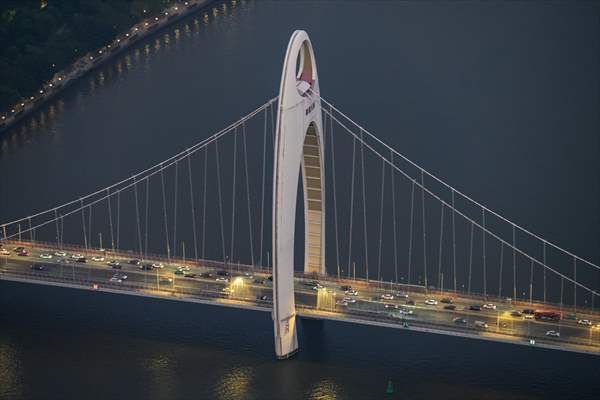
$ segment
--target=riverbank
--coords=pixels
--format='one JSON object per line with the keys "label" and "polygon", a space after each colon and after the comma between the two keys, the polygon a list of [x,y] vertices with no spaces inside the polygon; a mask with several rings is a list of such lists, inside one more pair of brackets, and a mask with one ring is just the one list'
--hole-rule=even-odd
{"label": "riverbank", "polygon": [[0,114],[0,135],[17,124],[76,81],[91,71],[100,66],[121,52],[149,36],[193,13],[200,10],[214,2],[214,0],[189,0],[180,2],[162,11],[157,15],[139,22],[131,27],[126,31],[116,37],[109,43],[93,52],[88,53],[78,59],[68,67],[58,72],[48,81],[44,83],[36,93],[28,99],[16,104],[11,108]]}

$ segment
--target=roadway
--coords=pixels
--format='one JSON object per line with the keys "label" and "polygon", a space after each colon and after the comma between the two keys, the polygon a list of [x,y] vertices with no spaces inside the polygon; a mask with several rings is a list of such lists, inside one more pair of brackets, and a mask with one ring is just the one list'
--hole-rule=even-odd
{"label": "roadway", "polygon": [[[542,321],[512,316],[511,312],[536,307],[519,305],[504,301],[493,302],[497,309],[474,311],[468,307],[483,302],[461,293],[426,294],[423,288],[405,288],[398,290],[380,282],[361,282],[320,277],[319,284],[324,287],[316,290],[312,277],[299,275],[295,280],[295,299],[299,315],[306,317],[354,322],[447,334],[590,353],[600,355],[600,326],[597,313],[578,313],[577,318],[593,320],[592,326],[584,326],[574,320]],[[56,249],[50,244],[33,246],[29,243],[21,243],[30,251],[28,256],[18,256],[13,249],[18,243],[8,243],[2,248],[10,253],[0,256],[0,279],[23,280],[36,283],[52,282],[56,284],[73,285],[90,289],[142,294],[181,299],[203,299],[217,305],[228,305],[271,311],[272,283],[266,270],[250,269],[246,266],[228,265],[226,269],[220,262],[186,262],[188,276],[181,275],[176,269],[183,264],[183,260],[168,264],[161,258],[146,260],[141,263],[162,263],[163,267],[149,271],[141,270],[139,266],[127,263],[134,255],[126,253],[117,254],[122,269],[114,269],[107,265],[106,252],[89,251],[86,263],[77,262],[70,256],[76,252],[85,253],[80,249],[73,249],[65,256],[55,256]],[[445,297],[451,297],[455,310],[446,310],[440,300]],[[358,292],[356,296],[345,295],[341,285],[350,285]],[[549,337],[547,331],[558,331],[561,337]],[[106,257],[101,261],[91,261],[91,255]],[[426,305],[427,298],[437,300],[437,305]],[[32,269],[32,264],[43,265],[43,270]],[[382,294],[392,295],[393,299],[382,300]],[[50,254],[53,258],[43,259],[41,254]],[[455,323],[455,318],[463,318],[465,322]],[[344,299],[353,299],[347,303]]]}

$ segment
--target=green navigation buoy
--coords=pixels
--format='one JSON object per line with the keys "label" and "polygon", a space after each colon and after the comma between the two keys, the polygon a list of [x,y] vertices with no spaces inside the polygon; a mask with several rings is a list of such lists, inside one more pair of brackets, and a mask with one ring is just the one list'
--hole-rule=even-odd
{"label": "green navigation buoy", "polygon": [[389,380],[387,386],[386,393],[388,394],[392,394],[394,393],[393,384],[391,380]]}

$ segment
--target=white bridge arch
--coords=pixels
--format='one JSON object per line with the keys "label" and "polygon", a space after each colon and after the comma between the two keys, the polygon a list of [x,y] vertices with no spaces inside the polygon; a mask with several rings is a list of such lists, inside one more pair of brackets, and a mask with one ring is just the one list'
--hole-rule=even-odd
{"label": "white bridge arch", "polygon": [[296,320],[293,277],[294,271],[294,234],[299,170],[302,171],[304,202],[305,236],[304,267],[305,273],[325,274],[325,263],[324,144],[322,133],[322,120],[319,84],[314,54],[310,40],[306,32],[298,30],[294,32],[289,42],[284,62],[279,95],[274,161],[273,206],[273,314],[275,337],[275,350],[278,358],[287,358],[297,352]]}

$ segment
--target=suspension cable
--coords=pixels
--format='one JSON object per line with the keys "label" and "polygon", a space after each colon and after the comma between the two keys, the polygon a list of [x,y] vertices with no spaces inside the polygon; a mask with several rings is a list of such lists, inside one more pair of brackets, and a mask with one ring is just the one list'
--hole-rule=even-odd
{"label": "suspension cable", "polygon": [[[363,141],[361,140],[361,163],[362,185],[362,192],[363,214],[363,220],[364,242],[365,258],[366,276],[367,282],[369,279],[369,274],[368,251],[367,224],[366,213],[366,206],[365,183],[365,173],[364,154],[364,150]],[[361,138],[362,140],[362,130],[361,132]]]}
{"label": "suspension cable", "polygon": [[120,190],[118,190],[116,194],[117,196],[117,218],[116,237],[116,245],[117,249],[120,249]]}
{"label": "suspension cable", "polygon": [[381,269],[382,247],[383,220],[384,203],[385,185],[385,165],[386,165],[384,161],[382,161],[382,172],[381,177],[382,175],[381,193],[380,212],[379,235],[378,265],[377,280],[381,281]]}
{"label": "suspension cable", "polygon": [[178,160],[174,165],[175,176],[174,179],[174,200],[173,223],[173,244],[172,249],[173,257],[176,257],[177,251],[177,221],[178,196]]}
{"label": "suspension cable", "polygon": [[440,222],[439,248],[438,269],[438,274],[437,278],[438,282],[438,288],[443,287],[442,270],[442,259],[443,243],[444,221],[444,203],[441,203]]}
{"label": "suspension cable", "polygon": [[499,280],[498,297],[502,297],[502,291],[503,265],[504,248],[504,244],[500,242],[500,256],[499,275]]}
{"label": "suspension cable", "polygon": [[56,224],[55,222],[56,228],[56,242],[58,247],[62,249],[62,247],[60,247],[60,239],[59,226],[58,215],[58,211],[56,210],[54,210],[55,218]]}
{"label": "suspension cable", "polygon": [[203,204],[202,225],[203,223],[202,230],[202,259],[205,260],[205,246],[206,240],[205,242],[206,228],[206,214],[207,182],[207,178],[208,156],[208,145],[205,149],[204,155],[203,186]]}
{"label": "suspension cable", "polygon": [[482,209],[482,227],[483,225],[482,234],[482,250],[483,272],[483,290],[484,298],[487,298],[487,290],[486,267],[486,240],[485,217],[485,209]]}
{"label": "suspension cable", "polygon": [[530,265],[530,275],[529,294],[529,300],[530,304],[532,303],[532,299],[533,281],[533,268],[534,264],[533,260],[531,260]]}
{"label": "suspension cable", "polygon": [[[82,204],[81,210],[82,224],[82,228],[83,232],[84,242],[86,254],[87,254],[88,250],[88,244],[86,231],[85,216],[85,209]],[[83,200],[81,200],[81,203],[83,203]]]}
{"label": "suspension cable", "polygon": [[517,297],[517,293],[516,288],[517,284],[516,279],[516,238],[515,227],[513,226],[512,230],[512,234],[513,264],[513,298],[516,302]]}
{"label": "suspension cable", "polygon": [[[547,269],[543,268],[543,303],[546,304],[546,270]],[[543,260],[544,266],[546,263],[546,243],[544,240],[543,245]]]}
{"label": "suspension cable", "polygon": [[246,183],[247,205],[249,236],[250,241],[251,263],[252,266],[255,266],[254,253],[253,226],[252,221],[251,206],[250,195],[249,176],[248,169],[247,152],[246,133],[245,124],[242,124],[243,138],[244,163]]}
{"label": "suspension cable", "polygon": [[149,217],[149,186],[150,182],[148,177],[145,178],[146,183],[145,187],[146,191],[145,198],[145,221],[144,225],[145,229],[144,238],[144,258],[147,259],[148,257],[148,231],[149,223],[148,225]]}
{"label": "suspension cable", "polygon": [[233,168],[232,191],[232,198],[231,221],[231,231],[230,254],[230,261],[233,261],[234,257],[235,221],[236,192],[237,164],[237,128],[233,135],[234,140],[233,151]]}
{"label": "suspension cable", "polygon": [[353,220],[354,194],[355,160],[355,153],[356,141],[354,137],[353,138],[352,164],[352,171],[351,178],[352,176],[351,187],[351,193],[350,212],[349,235],[349,239],[348,244],[349,248],[348,253],[348,277],[350,277],[351,266],[352,248],[352,243],[353,235],[352,237]]}
{"label": "suspension cable", "polygon": [[166,196],[164,180],[164,175],[163,168],[161,168],[160,176],[161,178],[161,182],[163,210],[163,217],[165,232],[165,239],[167,255],[168,261],[171,265],[171,259],[170,242],[169,237],[168,222],[166,202]]}
{"label": "suspension cable", "polygon": [[470,246],[469,259],[468,280],[468,293],[470,296],[471,290],[471,282],[472,272],[473,252],[473,243],[474,229],[474,225],[475,224],[471,223],[470,236]]}
{"label": "suspension cable", "polygon": [[452,232],[453,254],[453,284],[454,292],[458,291],[457,290],[457,283],[456,256],[456,251],[455,228],[455,196],[453,188],[452,191]]}
{"label": "suspension cable", "polygon": [[337,202],[336,176],[335,165],[335,148],[333,130],[333,121],[330,117],[330,127],[329,131],[331,146],[331,165],[332,171],[333,193],[334,215],[335,238],[336,246],[336,263],[338,274],[338,279],[340,278],[339,275],[340,266],[339,245],[338,221]]}
{"label": "suspension cable", "polygon": [[426,238],[426,232],[425,209],[425,200],[424,202],[425,196],[425,188],[424,175],[422,170],[421,172],[421,194],[422,216],[422,220],[423,242],[423,259],[424,277],[424,281],[425,291],[427,292],[428,288],[427,275],[427,261]]}
{"label": "suspension cable", "polygon": [[[394,253],[394,264],[395,278],[395,282],[398,283],[398,273],[397,250],[397,240],[396,217],[396,206],[395,197],[394,172],[393,168],[390,169],[391,180],[392,202],[392,209],[393,231]],[[393,165],[394,162],[394,156],[393,152],[390,152],[390,160]]]}
{"label": "suspension cable", "polygon": [[219,141],[215,141],[216,166],[217,180],[219,205],[220,227],[221,232],[222,252],[223,261],[225,261],[226,255],[225,248],[224,229],[222,203],[221,179],[220,166],[219,159],[218,142]]}
{"label": "suspension cable", "polygon": [[109,218],[109,223],[111,239],[111,244],[113,255],[114,258],[115,256],[115,242],[114,235],[113,222],[110,197],[111,196],[109,187],[106,189],[107,193],[106,197],[107,201]]}
{"label": "suspension cable", "polygon": [[[138,249],[139,251],[140,259],[142,259],[142,248],[140,223],[140,219],[138,201],[138,197],[137,184],[134,184],[133,188],[134,190],[135,205],[136,211],[135,209],[136,215],[136,223],[137,231],[136,229],[137,235]],[[134,181],[135,183],[135,178]]]}
{"label": "suspension cable", "polygon": [[415,186],[415,181],[413,180],[411,184],[411,198],[409,232],[408,258],[407,282],[409,286],[411,282],[411,272],[412,256],[413,234],[414,212],[414,208]]}
{"label": "suspension cable", "polygon": [[190,205],[191,209],[192,225],[194,245],[194,254],[195,260],[198,260],[197,232],[197,226],[196,228],[197,221],[196,217],[194,200],[193,183],[191,163],[191,157],[189,154],[187,158],[188,164],[188,172],[190,192]]}
{"label": "suspension cable", "polygon": [[262,168],[262,173],[261,196],[261,207],[260,230],[260,249],[259,262],[261,267],[263,267],[263,251],[264,229],[265,207],[264,209],[265,195],[266,167],[266,154],[267,120],[267,116],[268,112],[265,108],[264,120],[263,139]]}

